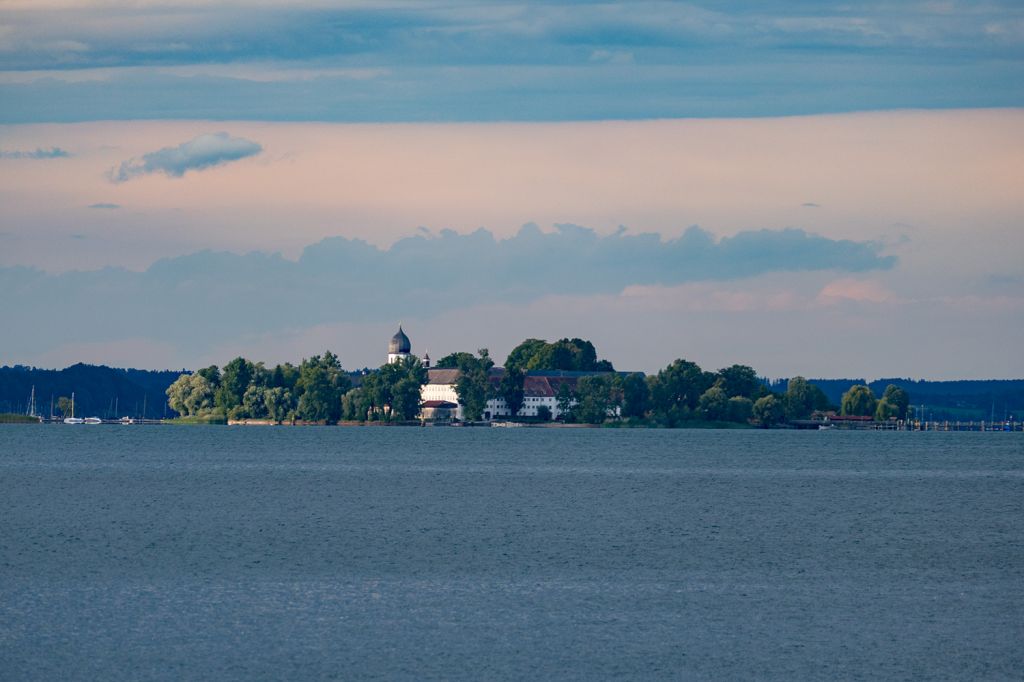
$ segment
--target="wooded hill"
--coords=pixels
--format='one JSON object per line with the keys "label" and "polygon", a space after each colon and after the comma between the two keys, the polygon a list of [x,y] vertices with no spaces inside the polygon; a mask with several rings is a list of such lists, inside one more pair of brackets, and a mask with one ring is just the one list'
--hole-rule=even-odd
{"label": "wooded hill", "polygon": [[[30,394],[35,386],[36,413],[49,417],[52,396],[55,413],[59,414],[56,405],[59,397],[70,397],[74,391],[76,416],[97,416],[103,418],[119,418],[126,415],[135,418],[161,418],[165,416],[166,388],[180,375],[180,371],[155,371],[131,369],[121,369],[79,363],[60,370],[35,368],[23,366],[0,367],[0,412],[25,413],[28,409]],[[168,411],[168,416],[174,416],[174,412]]]}

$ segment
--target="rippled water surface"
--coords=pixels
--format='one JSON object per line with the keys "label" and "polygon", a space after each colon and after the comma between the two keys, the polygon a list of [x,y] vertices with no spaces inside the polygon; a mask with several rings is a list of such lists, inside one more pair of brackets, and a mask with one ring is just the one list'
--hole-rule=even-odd
{"label": "rippled water surface", "polygon": [[499,678],[1020,679],[1024,672],[1024,440],[1020,434],[496,429],[2,426],[0,430],[0,679],[132,679]]}

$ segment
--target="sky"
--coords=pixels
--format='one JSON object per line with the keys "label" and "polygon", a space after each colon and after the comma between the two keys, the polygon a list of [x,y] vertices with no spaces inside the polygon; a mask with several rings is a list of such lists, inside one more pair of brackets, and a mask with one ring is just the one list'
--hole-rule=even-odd
{"label": "sky", "polygon": [[487,348],[500,361],[523,338],[585,337],[619,368],[653,372],[681,356],[709,369],[747,363],[767,377],[1024,378],[1024,7],[1008,2],[481,3],[477,2],[116,2],[0,0],[0,332],[0,363],[60,367],[79,361],[148,368],[194,368],[243,356],[276,364],[332,349],[350,369],[382,364],[390,336],[401,322],[418,354]]}

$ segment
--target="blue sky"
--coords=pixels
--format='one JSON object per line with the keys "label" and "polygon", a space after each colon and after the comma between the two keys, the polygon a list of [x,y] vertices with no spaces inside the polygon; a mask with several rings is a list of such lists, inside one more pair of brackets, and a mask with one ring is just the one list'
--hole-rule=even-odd
{"label": "blue sky", "polygon": [[398,321],[404,322],[418,353],[490,348],[499,359],[522,337],[588,336],[617,366],[653,371],[680,356],[712,368],[742,361],[769,376],[1024,377],[1024,234],[1024,6],[1011,2],[542,2],[203,2],[199,0],[5,0],[0,8],[0,280],[11,297],[0,327],[0,362],[60,366],[80,361],[159,368],[220,364],[239,354],[274,363],[333,349],[348,367],[374,366]]}
{"label": "blue sky", "polygon": [[677,117],[770,116],[904,108],[1018,107],[1024,99],[1024,8],[1017,2],[727,2],[545,3],[389,2],[200,3],[202,2],[8,2],[0,15],[1,122],[190,118],[231,120],[414,121],[587,120]]}

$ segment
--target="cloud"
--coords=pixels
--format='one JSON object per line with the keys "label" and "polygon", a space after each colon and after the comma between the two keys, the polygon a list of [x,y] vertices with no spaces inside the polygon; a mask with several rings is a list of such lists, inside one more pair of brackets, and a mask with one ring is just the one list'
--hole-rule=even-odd
{"label": "cloud", "polygon": [[121,208],[120,204],[112,203],[108,203],[102,202],[100,203],[95,203],[88,206],[88,208],[93,209],[107,209],[112,210]]}
{"label": "cloud", "polygon": [[72,155],[68,152],[58,147],[53,147],[49,149],[38,148],[33,151],[6,151],[0,150],[0,159],[43,159],[66,158]]}
{"label": "cloud", "polygon": [[[242,334],[259,334],[339,322],[359,323],[436,315],[465,306],[502,302],[517,305],[552,295],[614,295],[635,286],[672,286],[684,283],[734,281],[769,273],[821,271],[849,274],[893,268],[897,259],[880,253],[880,244],[830,239],[798,230],[757,230],[720,239],[698,227],[691,227],[678,239],[663,240],[659,234],[618,232],[602,236],[588,228],[565,224],[548,233],[533,224],[524,226],[514,237],[500,240],[484,228],[464,235],[447,229],[432,237],[418,233],[382,250],[361,240],[333,237],[307,247],[297,261],[257,252],[242,255],[207,251],[158,261],[142,273],[114,268],[52,275],[26,268],[0,268],[0,289],[17,293],[0,336],[0,346],[13,348],[34,339],[60,336],[60,329],[75,328],[76,340],[86,342],[138,336],[143,329],[155,338],[193,348],[196,352]],[[120,305],[106,309],[103,318],[95,318],[93,301],[109,299],[115,291]]]}
{"label": "cloud", "polygon": [[117,169],[111,169],[109,176],[113,182],[123,182],[142,175],[160,172],[172,177],[182,177],[188,170],[200,170],[224,164],[258,154],[262,151],[262,145],[243,138],[232,137],[226,132],[202,135],[176,147],[167,147],[121,163]]}
{"label": "cloud", "polygon": [[813,202],[806,202],[801,204],[802,207],[813,208],[819,208],[820,206],[821,205]]}

